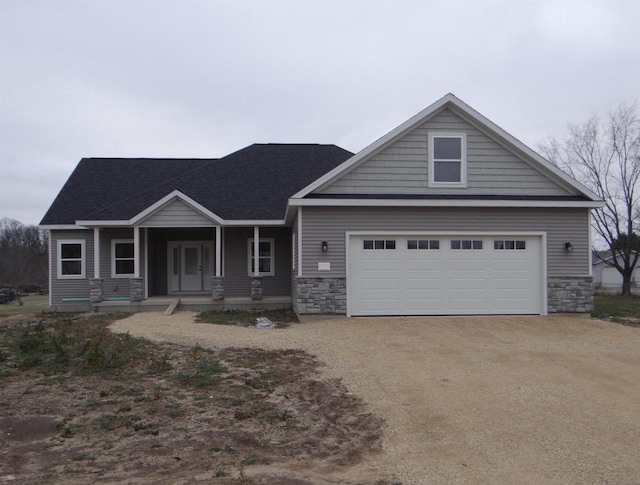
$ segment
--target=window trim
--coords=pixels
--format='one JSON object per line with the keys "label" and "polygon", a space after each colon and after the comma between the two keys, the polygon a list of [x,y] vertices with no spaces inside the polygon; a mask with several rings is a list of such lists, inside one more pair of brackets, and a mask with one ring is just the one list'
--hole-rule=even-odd
{"label": "window trim", "polygon": [[[115,279],[120,278],[133,278],[135,274],[135,246],[134,239],[111,239],[111,277]],[[116,274],[116,253],[115,248],[116,244],[124,244],[122,243],[130,244],[134,245],[134,254],[133,258],[118,258],[121,260],[134,260],[134,272],[125,274]]]}
{"label": "window trim", "polygon": [[[428,187],[446,187],[467,188],[467,146],[466,133],[462,132],[435,131],[428,133],[428,169],[429,173],[428,182]],[[439,182],[434,179],[435,174],[434,169],[436,161],[447,161],[434,159],[434,138],[457,138],[461,140],[460,176],[460,182]],[[450,162],[458,164],[458,160],[451,159]]]}
{"label": "window trim", "polygon": [[[57,241],[57,259],[56,263],[57,269],[57,279],[86,279],[86,240],[78,239],[62,239]],[[81,258],[62,258],[62,246],[69,244],[81,244]],[[67,274],[69,275],[62,274],[62,261],[78,261],[79,259],[81,263],[81,274]]]}
{"label": "window trim", "polygon": [[[270,272],[260,272],[258,276],[275,276],[275,238],[264,238],[260,237],[259,242],[270,242],[270,253],[269,258],[271,262],[270,266],[271,270]],[[251,269],[251,263],[253,259],[253,255],[251,253],[251,246],[255,238],[249,238],[247,244],[247,265],[248,276],[252,277],[255,276]]]}

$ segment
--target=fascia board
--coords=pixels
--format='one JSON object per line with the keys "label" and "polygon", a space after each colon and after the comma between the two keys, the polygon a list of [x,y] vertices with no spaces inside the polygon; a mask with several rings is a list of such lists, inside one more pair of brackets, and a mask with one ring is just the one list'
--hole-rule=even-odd
{"label": "fascia board", "polygon": [[222,225],[227,226],[282,226],[286,225],[286,219],[280,220],[224,220]]}
{"label": "fascia board", "polygon": [[290,199],[288,203],[292,206],[304,207],[302,206],[343,207],[552,207],[575,208],[599,208],[604,206],[604,201],[551,201],[529,200],[494,200],[472,199],[459,200],[443,199],[322,199]]}
{"label": "fascia board", "polygon": [[331,181],[339,175],[345,172],[357,164],[394,141],[397,138],[401,137],[405,132],[410,130],[416,125],[421,123],[449,102],[454,100],[456,96],[448,94],[409,119],[356,154],[297,193],[292,196],[292,198],[302,198],[323,185]]}
{"label": "fascia board", "polygon": [[213,221],[219,224],[223,224],[223,219],[207,209],[203,206],[180,191],[178,189],[173,191],[153,204],[129,220],[129,225],[136,225],[174,199],[177,198],[181,200],[195,210],[199,212]]}
{"label": "fascia board", "polygon": [[129,227],[130,225],[129,220],[78,220],[75,224],[82,225],[88,227],[107,227],[105,226],[114,227]]}
{"label": "fascia board", "polygon": [[57,225],[53,224],[48,224],[44,225],[38,225],[39,229],[44,230],[75,230],[79,229],[81,230],[88,229],[88,227],[82,225],[74,224],[59,224]]}

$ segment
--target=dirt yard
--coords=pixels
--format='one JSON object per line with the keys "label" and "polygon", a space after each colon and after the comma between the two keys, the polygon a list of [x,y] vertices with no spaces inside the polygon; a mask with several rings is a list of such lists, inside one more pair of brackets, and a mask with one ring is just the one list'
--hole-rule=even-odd
{"label": "dirt yard", "polygon": [[[322,363],[300,350],[268,350],[157,343],[109,332],[105,327],[117,317],[52,314],[29,317],[14,317],[0,321],[0,483],[50,484],[120,483],[135,484],[189,484],[197,482],[227,485],[274,484],[315,484],[380,454],[383,421],[371,413],[360,398],[348,392],[339,380],[326,378],[319,373]],[[394,482],[379,475],[374,483],[386,485]],[[161,320],[161,315],[146,315],[153,320]],[[210,331],[219,326],[205,325]]]}
{"label": "dirt yard", "polygon": [[[274,350],[299,349],[313,354],[326,365],[320,369],[328,379],[340,378],[350,391],[365,401],[372,413],[386,421],[382,453],[348,468],[329,470],[310,479],[313,483],[373,483],[381,477],[397,477],[402,484],[640,484],[640,329],[581,317],[360,318],[310,321],[281,330],[262,330],[194,323],[194,314],[181,312],[167,318],[158,314],[137,314],[113,324],[111,329],[157,341],[201,346],[208,349],[239,347]],[[254,472],[249,465],[244,470],[247,476]]]}

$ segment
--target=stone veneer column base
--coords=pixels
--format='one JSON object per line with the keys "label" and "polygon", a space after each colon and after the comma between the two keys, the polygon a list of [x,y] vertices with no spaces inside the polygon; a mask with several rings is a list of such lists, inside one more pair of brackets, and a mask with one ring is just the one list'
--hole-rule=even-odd
{"label": "stone veneer column base", "polygon": [[346,278],[317,278],[297,277],[296,280],[293,306],[299,314],[346,314]]}
{"label": "stone veneer column base", "polygon": [[130,278],[130,297],[132,302],[138,302],[143,300],[143,278]]}
{"label": "stone veneer column base", "polygon": [[263,289],[262,287],[263,281],[262,277],[257,277],[253,276],[255,277],[251,277],[251,300],[261,300],[263,297]]}
{"label": "stone veneer column base", "polygon": [[548,313],[593,313],[594,305],[592,276],[584,277],[548,277]]}
{"label": "stone veneer column base", "polygon": [[219,301],[224,299],[224,277],[220,277],[212,276],[212,299],[215,301]]}
{"label": "stone veneer column base", "polygon": [[89,279],[90,297],[90,303],[97,303],[103,301],[104,296],[103,283],[104,280],[100,278]]}

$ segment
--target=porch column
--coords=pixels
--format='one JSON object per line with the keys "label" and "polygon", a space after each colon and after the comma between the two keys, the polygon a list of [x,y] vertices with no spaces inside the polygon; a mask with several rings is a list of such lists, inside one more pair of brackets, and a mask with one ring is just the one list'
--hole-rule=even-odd
{"label": "porch column", "polygon": [[221,260],[222,262],[222,238],[221,234],[222,230],[221,226],[216,226],[216,231],[215,238],[216,236],[215,245],[215,277],[221,277],[222,275]]}
{"label": "porch column", "polygon": [[140,252],[140,228],[136,225],[133,229],[134,243],[134,275],[130,280],[130,297],[132,302],[137,302],[142,301],[144,292],[142,279],[140,276],[140,261],[141,257]]}
{"label": "porch column", "polygon": [[254,226],[254,243],[253,247],[254,269],[253,274],[251,278],[251,296],[252,300],[261,300],[263,292],[262,291],[262,277],[260,276],[259,263],[259,251],[260,231],[259,226]]}
{"label": "porch column", "polygon": [[96,227],[94,229],[94,278],[99,280],[100,276],[100,228]]}
{"label": "porch column", "polygon": [[94,229],[94,277],[89,282],[90,293],[89,295],[91,303],[97,303],[103,301],[104,296],[103,281],[100,277],[100,228],[96,227]]}
{"label": "porch column", "polygon": [[140,228],[137,226],[133,228],[134,244],[134,278],[140,278]]}
{"label": "porch column", "polygon": [[222,270],[221,266],[222,258],[222,230],[221,226],[215,226],[215,272],[213,277],[212,275],[212,299],[215,301],[219,301],[224,300],[224,279],[222,276]]}

